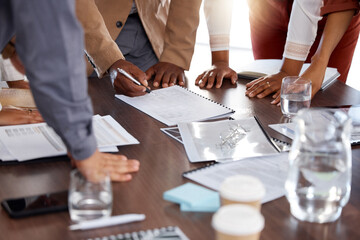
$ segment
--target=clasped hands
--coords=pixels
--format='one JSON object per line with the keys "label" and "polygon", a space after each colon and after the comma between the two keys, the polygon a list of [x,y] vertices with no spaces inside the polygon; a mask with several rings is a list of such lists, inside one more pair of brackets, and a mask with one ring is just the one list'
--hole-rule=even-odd
{"label": "clasped hands", "polygon": [[117,68],[121,68],[131,75],[140,82],[144,86],[140,86],[136,84],[123,75],[121,74],[116,74],[114,81],[114,88],[117,94],[123,94],[131,97],[145,95],[145,87],[148,87],[148,81],[153,78],[153,87],[167,87],[175,85],[177,82],[180,86],[184,86],[185,82],[185,78],[184,69],[173,64],[166,62],[160,62],[150,67],[145,73],[133,64],[125,60],[121,59],[113,64],[110,68],[110,72],[117,71]]}

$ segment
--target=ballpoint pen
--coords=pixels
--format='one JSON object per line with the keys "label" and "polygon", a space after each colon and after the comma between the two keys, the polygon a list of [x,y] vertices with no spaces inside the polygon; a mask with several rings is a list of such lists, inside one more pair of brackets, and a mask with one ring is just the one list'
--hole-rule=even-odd
{"label": "ballpoint pen", "polygon": [[106,218],[102,218],[93,220],[86,221],[71,225],[69,227],[70,230],[83,230],[97,228],[110,226],[119,224],[123,224],[137,221],[141,221],[145,219],[147,217],[143,214],[123,214],[125,215],[120,215]]}
{"label": "ballpoint pen", "polygon": [[[128,73],[124,70],[120,68],[117,68],[118,72],[122,74],[128,78],[136,84],[140,86],[143,86],[141,83]],[[144,86],[146,88],[146,92],[149,93],[152,91],[147,87]]]}

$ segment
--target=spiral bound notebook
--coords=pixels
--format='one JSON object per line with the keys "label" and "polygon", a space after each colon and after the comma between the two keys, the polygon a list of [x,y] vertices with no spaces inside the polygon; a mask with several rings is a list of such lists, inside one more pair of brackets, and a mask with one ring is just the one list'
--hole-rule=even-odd
{"label": "spiral bound notebook", "polygon": [[234,110],[194,92],[177,85],[171,87],[154,90],[150,93],[137,97],[129,97],[122,95],[116,95],[117,98],[145,113],[163,123],[169,126],[177,125],[177,123],[184,122],[200,121],[225,117],[235,112]]}
{"label": "spiral bound notebook", "polygon": [[168,226],[170,227],[165,227],[157,229],[151,229],[142,231],[126,233],[119,234],[86,239],[89,240],[105,239],[118,240],[159,240],[163,239],[170,240],[189,240],[189,238],[183,233],[179,227],[175,226]]}
{"label": "spiral bound notebook", "polygon": [[288,171],[288,153],[278,153],[280,154],[273,155],[249,158],[238,161],[223,163],[211,163],[199,168],[189,171],[183,173],[183,177],[187,178],[214,190],[218,191],[222,183],[226,178],[237,174],[250,175],[259,179],[265,187],[266,191],[265,197],[262,199],[262,203],[268,202],[278,198],[285,194],[284,186]]}

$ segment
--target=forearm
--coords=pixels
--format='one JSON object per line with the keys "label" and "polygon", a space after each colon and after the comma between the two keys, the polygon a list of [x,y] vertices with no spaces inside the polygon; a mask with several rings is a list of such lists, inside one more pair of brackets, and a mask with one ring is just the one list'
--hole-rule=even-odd
{"label": "forearm", "polygon": [[285,59],[284,57],[282,66],[280,70],[280,71],[284,73],[288,76],[297,76],[299,75],[303,65],[304,61],[295,60],[286,58]]}
{"label": "forearm", "polygon": [[229,62],[229,51],[227,50],[223,50],[225,51],[213,51],[211,52],[212,58],[212,65],[213,65],[218,62],[222,62],[227,64],[228,66]]}
{"label": "forearm", "polygon": [[322,63],[327,64],[332,53],[335,48],[340,41],[347,29],[349,25],[354,14],[355,10],[349,10],[347,11],[335,12],[328,15],[326,23],[322,37],[318,48],[312,60],[312,61],[316,61]]}
{"label": "forearm", "polygon": [[90,100],[87,94],[87,80],[85,74],[85,64],[83,56],[83,34],[74,13],[74,2],[70,0],[46,0],[28,1],[15,0],[11,1],[13,9],[16,29],[17,43],[17,51],[25,67],[35,101],[44,119],[60,136],[75,159],[86,159],[96,151],[96,143],[92,127],[92,109]]}

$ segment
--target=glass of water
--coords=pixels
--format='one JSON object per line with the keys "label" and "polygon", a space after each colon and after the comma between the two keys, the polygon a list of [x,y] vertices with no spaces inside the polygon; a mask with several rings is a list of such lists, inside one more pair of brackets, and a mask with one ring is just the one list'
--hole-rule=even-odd
{"label": "glass of water", "polygon": [[312,91],[311,86],[311,81],[297,76],[290,76],[283,78],[282,82],[281,91],[281,109],[283,114],[289,117],[296,115],[299,110],[303,108],[309,108],[311,101],[311,95]]}
{"label": "glass of water", "polygon": [[92,176],[91,179],[86,177],[79,171],[76,169],[71,172],[70,177],[70,184],[68,200],[69,211],[72,221],[78,222],[100,218],[105,217],[110,217],[112,210],[112,193],[111,182],[110,177],[108,173],[104,171],[98,172],[95,174],[90,174],[87,176]]}

